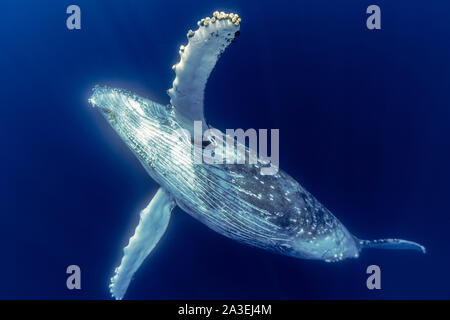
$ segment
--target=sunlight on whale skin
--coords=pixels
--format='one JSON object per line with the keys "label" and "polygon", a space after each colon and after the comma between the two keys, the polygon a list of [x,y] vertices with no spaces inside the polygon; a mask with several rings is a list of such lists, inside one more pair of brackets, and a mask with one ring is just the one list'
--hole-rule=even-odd
{"label": "sunlight on whale skin", "polygon": [[111,126],[134,153],[148,173],[161,187],[140,216],[140,222],[124,251],[124,255],[111,280],[110,289],[113,298],[122,299],[134,274],[147,256],[155,247],[168,226],[172,210],[176,205],[218,233],[246,244],[274,252],[298,258],[323,260],[329,262],[358,257],[362,248],[369,247],[389,249],[412,249],[425,252],[425,248],[417,243],[401,239],[361,240],[352,235],[335,216],[289,175],[281,170],[273,174],[261,174],[260,169],[268,165],[266,159],[258,159],[256,164],[235,164],[237,159],[249,155],[250,150],[244,146],[226,154],[226,164],[196,164],[193,159],[195,150],[200,147],[192,144],[190,137],[193,132],[193,121],[200,121],[207,127],[203,110],[204,89],[208,78],[220,55],[239,33],[241,18],[236,14],[214,12],[213,17],[199,20],[197,30],[187,32],[188,44],[180,47],[180,62],[173,67],[176,74],[173,86],[168,92],[170,104],[165,106],[122,90],[96,86],[89,102],[99,109]]}

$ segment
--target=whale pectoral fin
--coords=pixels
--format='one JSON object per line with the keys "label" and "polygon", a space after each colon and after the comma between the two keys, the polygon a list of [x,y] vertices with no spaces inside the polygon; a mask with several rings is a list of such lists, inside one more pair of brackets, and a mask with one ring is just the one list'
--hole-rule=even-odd
{"label": "whale pectoral fin", "polygon": [[172,209],[175,207],[175,202],[171,195],[163,188],[159,188],[156,194],[145,209],[140,212],[140,220],[134,234],[130,239],[128,244],[124,249],[124,255],[119,266],[115,271],[115,275],[111,278],[110,291],[112,296],[118,300],[122,299],[128,287],[133,275],[148,255],[155,247],[163,235],[169,223]]}
{"label": "whale pectoral fin", "polygon": [[204,91],[208,78],[221,54],[239,33],[240,23],[241,20],[238,15],[233,13],[227,14],[223,12],[220,13],[216,11],[212,18],[205,18],[198,22],[199,28],[194,31],[190,30],[187,35],[188,39],[188,45],[180,47],[180,61],[172,67],[176,74],[172,88],[168,90],[171,104],[175,107],[177,119],[182,123],[184,128],[188,130],[193,134],[193,121],[202,121],[203,128],[207,128],[204,118]]}
{"label": "whale pectoral fin", "polygon": [[414,250],[419,251],[426,254],[426,248],[418,243],[406,240],[400,239],[379,239],[377,240],[359,240],[359,243],[362,248],[377,248],[381,249],[404,250]]}

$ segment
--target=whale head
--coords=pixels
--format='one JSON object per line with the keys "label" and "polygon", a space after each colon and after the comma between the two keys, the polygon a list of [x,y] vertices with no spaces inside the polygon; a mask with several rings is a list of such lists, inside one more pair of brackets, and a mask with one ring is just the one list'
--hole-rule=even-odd
{"label": "whale head", "polygon": [[130,145],[134,145],[138,142],[143,147],[154,137],[161,134],[161,131],[168,131],[169,127],[176,125],[172,108],[164,106],[147,99],[142,98],[123,90],[97,86],[93,90],[93,94],[89,100],[90,104],[99,110],[108,122],[111,127]]}
{"label": "whale head", "polygon": [[134,96],[122,90],[112,89],[105,87],[98,87],[98,86],[93,89],[93,93],[89,101],[91,105],[98,108],[112,127],[117,130],[129,123],[133,123],[139,122],[142,118],[146,116],[143,106]]}

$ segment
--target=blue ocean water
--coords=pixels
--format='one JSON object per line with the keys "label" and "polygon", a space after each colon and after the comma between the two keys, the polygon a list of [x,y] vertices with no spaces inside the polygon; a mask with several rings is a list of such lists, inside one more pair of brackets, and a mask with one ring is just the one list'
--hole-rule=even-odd
{"label": "blue ocean water", "polygon": [[[138,214],[158,188],[119,138],[87,100],[95,84],[124,88],[164,104],[170,101],[165,93],[173,79],[172,65],[178,61],[178,47],[186,42],[186,32],[196,26],[196,21],[218,10],[237,12],[242,17],[241,36],[222,56],[211,76],[206,91],[206,119],[217,128],[280,128],[280,165],[334,213],[354,235],[366,239],[397,237],[418,241],[428,247],[426,256],[412,251],[367,250],[357,259],[334,264],[290,258],[242,245],[217,234],[177,208],[163,240],[135,276],[126,297],[132,299],[412,299],[450,298],[449,213],[450,144],[448,91],[450,83],[449,2],[399,1],[265,1],[169,1],[8,0],[0,2],[0,108],[1,174],[0,187],[1,299],[109,299],[108,282],[138,221]],[[66,9],[71,3],[81,6],[82,30],[69,31],[66,27]],[[78,264],[82,271],[82,290],[66,289],[66,266]],[[366,29],[366,8],[373,3],[381,6],[382,30]],[[372,264],[380,265],[382,290],[368,290],[366,268]]]}

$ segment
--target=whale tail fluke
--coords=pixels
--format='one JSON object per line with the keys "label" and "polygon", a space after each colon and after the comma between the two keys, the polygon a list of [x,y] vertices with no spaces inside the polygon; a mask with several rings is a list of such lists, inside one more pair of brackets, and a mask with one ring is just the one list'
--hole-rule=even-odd
{"label": "whale tail fluke", "polygon": [[359,240],[360,248],[377,248],[381,249],[402,250],[416,250],[426,254],[426,248],[418,243],[406,240],[400,239],[380,239],[376,240]]}

